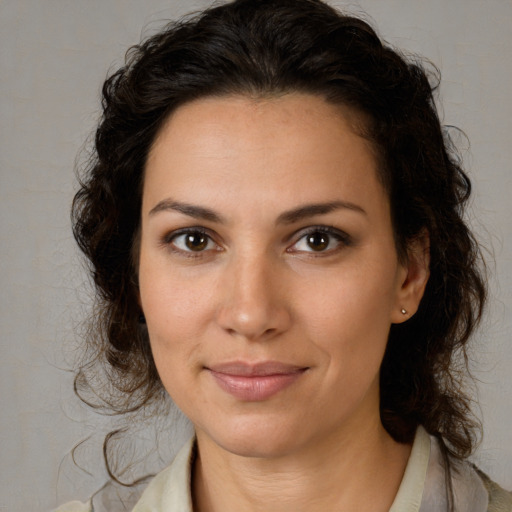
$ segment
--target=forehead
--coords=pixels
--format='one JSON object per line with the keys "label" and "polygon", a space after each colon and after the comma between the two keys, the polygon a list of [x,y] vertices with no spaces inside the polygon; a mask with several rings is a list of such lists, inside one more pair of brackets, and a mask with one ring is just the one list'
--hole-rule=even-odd
{"label": "forehead", "polygon": [[[261,134],[260,141],[267,145],[271,143],[272,128],[289,131],[293,129],[297,135],[300,127],[304,128],[304,135],[311,136],[307,131],[319,131],[317,136],[326,135],[329,130],[334,137],[340,132],[350,131],[364,139],[365,128],[369,122],[368,116],[348,106],[330,103],[317,95],[293,92],[285,94],[256,97],[241,95],[234,95],[207,97],[185,103],[171,113],[159,131],[150,151],[150,158],[160,145],[166,144],[173,134],[193,136],[197,135],[206,136],[203,128],[207,128],[211,136],[218,136],[227,131],[228,125],[241,129],[240,136],[250,136],[253,143],[259,140],[254,137]],[[189,138],[181,138],[180,147],[184,148],[193,140]],[[369,149],[373,150],[373,146],[369,140],[365,139]],[[332,138],[326,136],[326,142]]]}
{"label": "forehead", "polygon": [[372,144],[357,132],[363,121],[353,110],[330,104],[319,97],[306,94],[288,94],[282,96],[262,99],[234,96],[196,100],[178,108],[163,125],[152,147],[146,165],[145,202],[166,191],[173,195],[195,191],[197,200],[212,200],[212,195],[227,197],[233,190],[257,193],[269,203],[279,203],[288,198],[295,201],[337,200],[337,193],[355,192],[361,196],[383,194],[377,178],[376,161]]}

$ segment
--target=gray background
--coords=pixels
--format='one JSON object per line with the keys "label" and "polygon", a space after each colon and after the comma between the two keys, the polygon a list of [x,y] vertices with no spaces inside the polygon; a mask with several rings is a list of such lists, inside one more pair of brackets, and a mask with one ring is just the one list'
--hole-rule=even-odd
{"label": "gray background", "polygon": [[[99,442],[109,423],[83,407],[72,394],[72,374],[67,370],[76,354],[77,326],[91,295],[70,234],[69,207],[75,185],[73,172],[74,158],[98,118],[99,89],[108,69],[120,65],[126,48],[159,27],[159,22],[208,5],[208,1],[147,0],[0,0],[0,118],[1,318],[0,511],[45,511],[70,498],[85,499],[104,478]],[[512,97],[512,2],[508,0],[361,0],[357,3],[331,2],[355,12],[366,11],[388,42],[408,50],[418,52],[435,62],[443,72],[441,92],[444,122],[462,127],[472,143],[463,155],[476,187],[470,218],[495,261],[490,263],[491,302],[487,318],[475,341],[473,356],[485,436],[475,460],[504,486],[512,489],[512,343],[512,246],[511,227]],[[88,436],[93,436],[77,450],[79,463],[94,476],[74,467],[69,450]]]}

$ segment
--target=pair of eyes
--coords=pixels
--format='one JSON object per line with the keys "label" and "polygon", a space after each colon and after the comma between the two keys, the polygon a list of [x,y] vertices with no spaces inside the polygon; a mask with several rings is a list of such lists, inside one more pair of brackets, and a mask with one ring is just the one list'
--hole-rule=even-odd
{"label": "pair of eyes", "polygon": [[[323,226],[310,228],[298,235],[295,242],[287,249],[287,252],[301,252],[324,253],[334,251],[344,245],[348,245],[350,240],[347,234],[334,228]],[[199,253],[211,250],[218,250],[219,246],[206,231],[196,228],[181,230],[177,233],[171,234],[167,239],[167,244],[171,245],[174,250],[186,253]]]}

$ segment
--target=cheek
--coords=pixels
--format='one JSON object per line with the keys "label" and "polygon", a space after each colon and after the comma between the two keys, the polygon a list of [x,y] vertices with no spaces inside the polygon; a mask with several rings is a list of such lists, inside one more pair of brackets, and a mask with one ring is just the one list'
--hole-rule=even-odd
{"label": "cheek", "polygon": [[207,275],[202,276],[192,275],[186,271],[178,271],[168,260],[164,254],[154,254],[149,250],[142,250],[139,268],[139,280],[141,305],[150,329],[159,334],[166,333],[177,333],[172,337],[178,339],[189,330],[197,328],[202,322],[211,301],[212,286]]}
{"label": "cheek", "polygon": [[297,291],[295,295],[301,297],[300,304],[296,304],[296,309],[308,336],[330,361],[330,367],[338,371],[342,368],[350,374],[357,374],[370,367],[378,371],[387,342],[391,321],[392,300],[394,296],[394,280],[381,278],[387,275],[380,267],[374,267],[373,271],[355,272],[347,272],[331,275],[330,279],[311,281],[316,283],[314,287],[309,286],[307,290]]}
{"label": "cheek", "polygon": [[314,331],[322,332],[331,330],[340,334],[347,332],[381,330],[388,331],[391,323],[391,314],[394,302],[395,290],[394,282],[390,279],[383,279],[380,270],[376,269],[372,271],[337,272],[318,278],[308,279],[305,285],[295,291],[294,295],[297,299],[295,307],[301,311],[301,316],[308,318],[307,322]]}
{"label": "cheek", "polygon": [[168,274],[164,279],[157,272],[153,280],[148,273],[146,280],[142,279],[141,288],[141,302],[145,313],[152,353],[159,376],[165,389],[174,402],[187,417],[194,418],[198,409],[208,410],[209,406],[201,393],[195,391],[191,401],[191,390],[196,390],[204,359],[205,347],[205,336],[211,317],[211,294],[200,293],[200,289],[184,283]]}
{"label": "cheek", "polygon": [[191,283],[189,279],[181,279],[169,270],[168,265],[163,267],[158,261],[142,260],[139,273],[141,307],[145,314],[151,347],[156,366],[163,382],[168,391],[173,392],[168,386],[181,379],[172,379],[173,375],[185,375],[187,371],[196,369],[201,356],[201,341],[204,337],[204,332],[211,319],[212,298],[211,293],[207,293],[206,283],[198,282]]}

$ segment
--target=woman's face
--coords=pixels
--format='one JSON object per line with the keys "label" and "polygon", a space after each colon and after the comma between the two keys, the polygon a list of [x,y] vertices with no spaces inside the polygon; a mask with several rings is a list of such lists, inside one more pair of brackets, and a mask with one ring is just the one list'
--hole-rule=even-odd
{"label": "woman's face", "polygon": [[400,263],[395,250],[388,197],[377,177],[376,162],[368,142],[352,131],[349,112],[309,95],[292,94],[259,101],[241,97],[208,98],[190,103],[175,111],[160,132],[148,158],[144,182],[139,272],[141,305],[146,317],[153,354],[164,387],[195,426],[198,437],[237,454],[271,457],[293,452],[327,439],[339,439],[380,423],[378,377],[391,323],[405,320],[402,308],[414,313],[423,290],[421,262]]}

